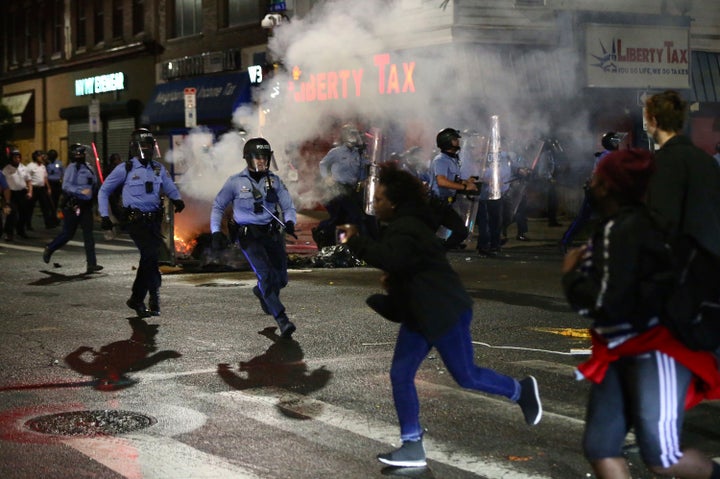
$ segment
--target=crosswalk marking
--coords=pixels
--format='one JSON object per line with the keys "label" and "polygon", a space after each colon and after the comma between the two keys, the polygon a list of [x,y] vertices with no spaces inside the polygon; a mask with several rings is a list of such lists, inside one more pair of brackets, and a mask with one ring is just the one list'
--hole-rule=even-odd
{"label": "crosswalk marking", "polygon": [[230,463],[217,456],[204,452],[171,438],[144,434],[135,433],[117,437],[74,438],[63,439],[63,443],[107,467],[127,479],[142,479],[146,478],[163,479],[191,478],[196,479],[262,479],[251,470]]}
{"label": "crosswalk marking", "polygon": [[[390,425],[359,413],[303,396],[283,392],[280,397],[260,396],[241,391],[229,391],[215,394],[216,396],[230,399],[238,404],[237,413],[315,442],[323,441],[312,421],[290,421],[277,410],[278,407],[299,415],[307,415],[307,411],[314,411],[313,419],[327,425],[385,444],[399,444],[399,430],[397,425]],[[500,462],[460,452],[454,447],[426,437],[425,441],[428,459],[490,479],[551,479],[534,473],[526,473]],[[493,407],[497,407],[500,400],[477,395],[482,400],[494,401]],[[329,443],[333,448],[335,443]]]}

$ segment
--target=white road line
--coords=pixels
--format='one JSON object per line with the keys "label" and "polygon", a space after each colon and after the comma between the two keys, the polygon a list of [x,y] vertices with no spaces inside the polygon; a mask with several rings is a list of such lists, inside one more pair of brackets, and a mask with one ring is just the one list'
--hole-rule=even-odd
{"label": "white road line", "polygon": [[136,433],[115,437],[73,438],[63,439],[63,443],[109,468],[127,479],[142,479],[146,478],[163,479],[191,478],[196,479],[262,479],[251,470],[230,463],[217,456],[199,450],[171,438]]}
{"label": "white road line", "polygon": [[[315,442],[323,439],[318,435],[317,426],[311,421],[290,421],[278,411],[277,407],[300,414],[307,414],[308,409],[314,412],[312,419],[333,427],[376,441],[388,444],[398,444],[399,440],[398,426],[385,423],[364,415],[339,407],[303,396],[283,393],[281,397],[258,396],[239,391],[229,391],[214,395],[227,398],[241,404],[237,409],[237,413]],[[499,462],[460,452],[454,447],[426,437],[425,440],[428,459],[490,479],[551,479],[545,476],[540,476],[535,473],[526,473]]]}

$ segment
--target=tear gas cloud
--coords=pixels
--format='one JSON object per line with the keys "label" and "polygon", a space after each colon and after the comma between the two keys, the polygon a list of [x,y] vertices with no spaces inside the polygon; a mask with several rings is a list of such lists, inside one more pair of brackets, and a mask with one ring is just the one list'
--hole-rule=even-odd
{"label": "tear gas cloud", "polygon": [[[290,162],[297,162],[298,148],[305,142],[322,136],[328,142],[338,123],[359,120],[367,126],[385,127],[386,139],[399,151],[421,145],[428,161],[432,159],[436,132],[445,127],[473,130],[489,135],[490,115],[500,115],[501,134],[508,145],[535,146],[539,137],[551,135],[561,139],[566,149],[591,153],[598,140],[582,125],[588,125],[587,114],[574,104],[578,56],[576,48],[567,42],[562,50],[511,54],[497,46],[459,43],[437,47],[422,45],[411,50],[400,49],[405,33],[422,41],[424,31],[430,37],[441,21],[451,22],[450,11],[441,10],[420,16],[415,2],[407,0],[391,2],[384,0],[336,0],[319,5],[306,15],[275,28],[269,43],[270,58],[284,66],[254,92],[256,105],[239,108],[233,116],[233,124],[247,131],[247,138],[263,136],[271,143],[278,165],[278,173],[291,191],[298,209],[315,206],[320,197],[317,167],[300,175],[297,181],[289,181]],[[389,53],[391,62],[398,66],[399,83],[403,85],[404,64],[414,63],[414,91],[401,95],[370,94],[331,101],[293,102],[287,92],[293,67],[298,66],[305,78],[313,73],[363,69],[366,80],[379,76],[373,57],[378,53]],[[181,188],[184,194],[210,204],[226,179],[247,166],[242,157],[243,138],[236,132],[226,133],[213,145],[207,132],[196,129],[178,152],[170,156],[169,161],[178,161],[178,155],[187,163],[187,181],[182,181]],[[389,139],[390,124],[402,132]],[[209,207],[203,223],[209,223]],[[425,8],[436,8],[424,1]]]}

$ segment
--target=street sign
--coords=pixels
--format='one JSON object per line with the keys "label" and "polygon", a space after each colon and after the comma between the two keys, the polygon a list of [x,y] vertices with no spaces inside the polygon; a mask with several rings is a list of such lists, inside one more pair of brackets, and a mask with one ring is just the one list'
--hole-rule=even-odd
{"label": "street sign", "polygon": [[185,116],[185,127],[192,128],[197,126],[196,103],[196,88],[192,87],[184,88]]}
{"label": "street sign", "polygon": [[90,102],[88,111],[89,125],[89,132],[94,133],[101,132],[100,107],[99,100],[93,98]]}

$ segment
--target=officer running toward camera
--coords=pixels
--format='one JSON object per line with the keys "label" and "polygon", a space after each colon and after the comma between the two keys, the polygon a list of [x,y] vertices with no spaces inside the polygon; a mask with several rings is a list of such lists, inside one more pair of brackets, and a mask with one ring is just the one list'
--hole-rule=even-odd
{"label": "officer running toward camera", "polygon": [[95,172],[86,161],[86,146],[76,142],[70,148],[70,156],[71,162],[65,170],[62,184],[63,194],[61,201],[61,206],[63,214],[62,232],[52,240],[44,249],[42,257],[45,263],[49,263],[53,253],[65,245],[73,238],[78,226],[82,228],[84,246],[86,257],[86,274],[92,274],[104,268],[97,264],[93,231],[94,216],[93,207],[93,200],[98,190],[98,178]]}
{"label": "officer running toward camera", "polygon": [[[273,153],[269,142],[262,138],[251,138],[246,143],[242,154],[248,165],[243,171],[228,178],[213,202],[210,221],[213,249],[224,249],[227,245],[228,239],[221,231],[221,223],[226,207],[232,203],[232,217],[228,227],[232,239],[237,239],[245,256],[256,275],[258,281],[253,291],[265,313],[273,316],[279,327],[281,337],[290,338],[296,328],[286,315],[285,308],[279,298],[280,290],[288,284],[287,258],[283,231],[295,237],[296,210],[289,192],[278,176],[268,170]],[[278,211],[279,206],[282,216]]]}
{"label": "officer running toward camera", "polygon": [[[98,200],[103,230],[110,230],[114,226],[110,218],[110,209],[109,198],[116,189],[122,186],[123,213],[127,222],[127,231],[140,252],[140,261],[132,287],[132,295],[125,303],[141,317],[158,316],[160,312],[159,291],[161,284],[161,275],[159,269],[159,258],[163,241],[161,226],[163,213],[161,197],[162,192],[169,197],[177,214],[186,207],[177,188],[164,166],[152,158],[159,158],[159,150],[152,134],[148,129],[142,128],[131,133],[129,149],[129,160],[114,169],[106,179],[99,191]],[[149,293],[148,308],[144,304],[145,297]]]}

